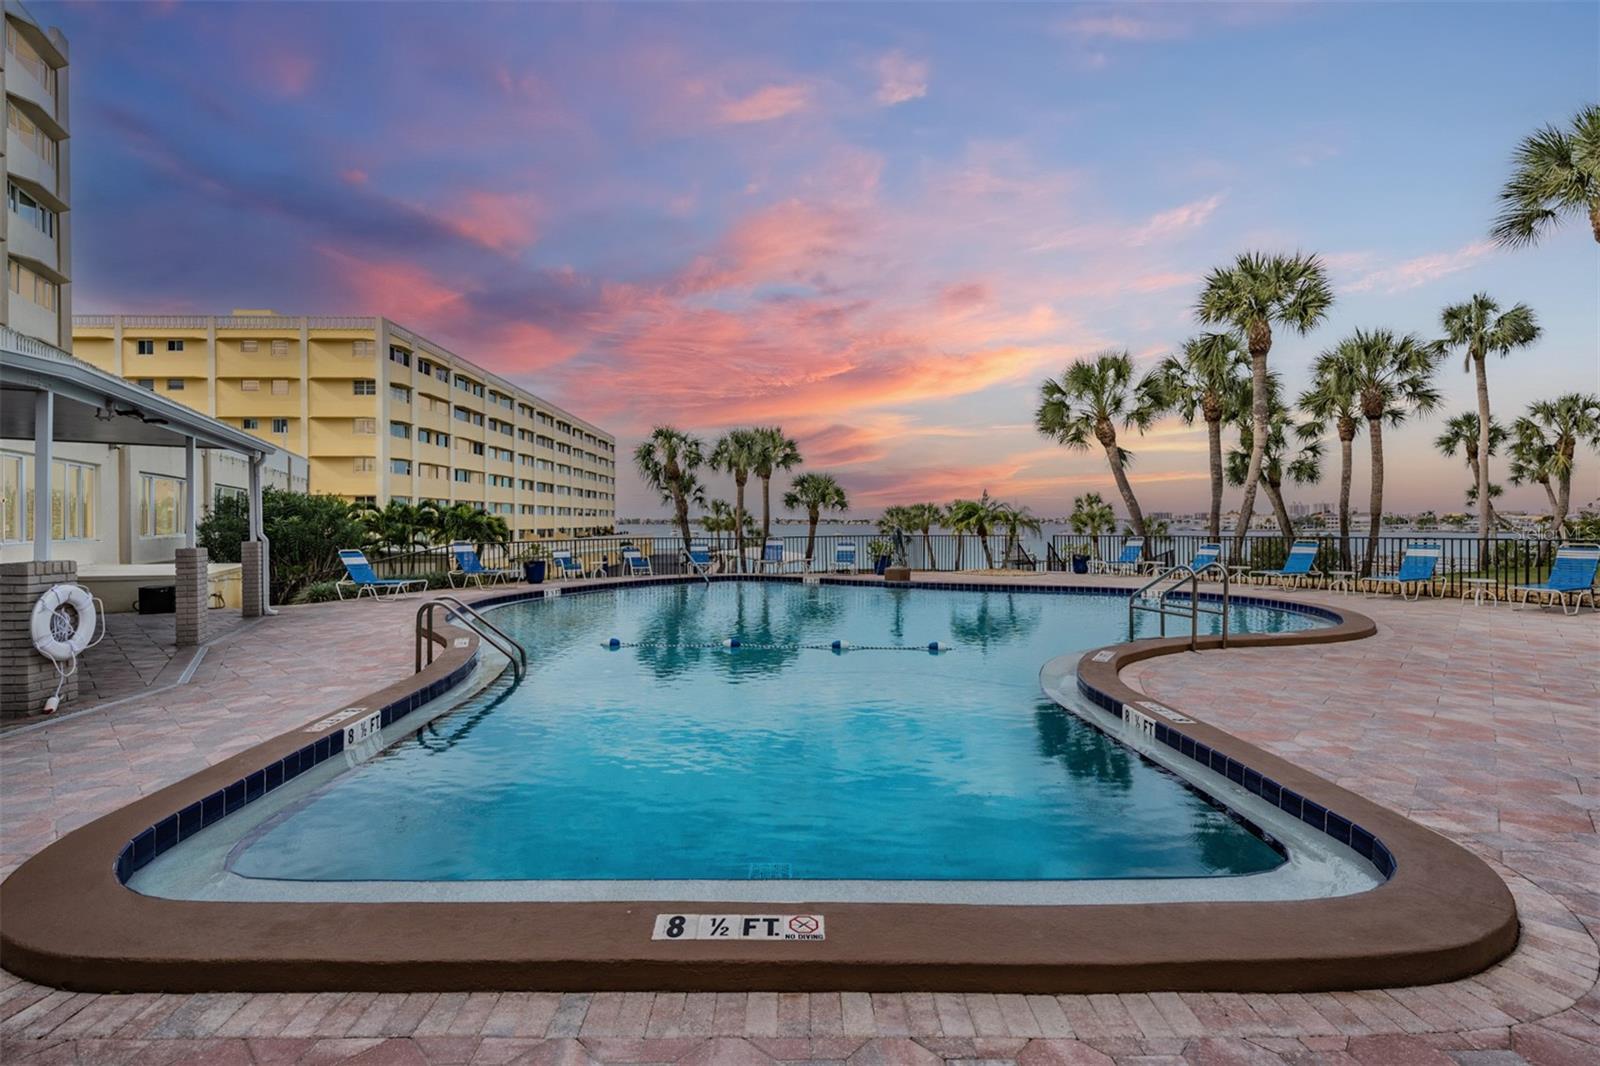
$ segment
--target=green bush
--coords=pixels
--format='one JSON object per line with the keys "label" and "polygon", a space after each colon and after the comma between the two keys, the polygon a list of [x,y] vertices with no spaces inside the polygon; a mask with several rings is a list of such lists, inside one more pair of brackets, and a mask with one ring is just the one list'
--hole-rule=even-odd
{"label": "green bush", "polygon": [[336,581],[323,581],[313,583],[304,587],[296,594],[291,602],[298,604],[312,604],[332,601],[340,598]]}
{"label": "green bush", "polygon": [[[313,584],[335,580],[344,574],[337,551],[362,544],[365,530],[349,504],[339,497],[299,493],[268,488],[263,493],[263,526],[271,545],[270,570],[272,601],[293,602],[297,592]],[[248,528],[248,501],[242,497],[219,498],[197,528],[197,543],[206,549],[213,562],[238,562]]]}

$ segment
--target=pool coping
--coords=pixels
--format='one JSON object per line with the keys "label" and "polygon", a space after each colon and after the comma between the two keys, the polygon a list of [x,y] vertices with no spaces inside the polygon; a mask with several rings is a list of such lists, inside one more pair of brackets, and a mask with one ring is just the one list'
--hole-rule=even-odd
{"label": "pool coping", "polygon": [[[653,941],[655,913],[727,913],[733,905],[723,901],[660,903],[249,903],[171,900],[139,895],[124,886],[118,863],[143,835],[182,834],[181,813],[244,782],[275,760],[298,758],[308,735],[304,727],[258,745],[71,832],[38,853],[0,884],[0,945],[7,969],[32,981],[80,991],[250,991],[687,990],[1094,992],[1171,990],[1306,991],[1433,983],[1475,974],[1512,951],[1517,939],[1516,909],[1505,883],[1481,859],[1434,832],[1199,720],[1184,725],[1189,737],[1369,829],[1393,855],[1387,882],[1359,895],[1302,901],[1021,906],[868,903],[756,906],[752,911],[813,911],[827,915],[828,940],[801,942]],[[1186,636],[1115,645],[1100,663],[1089,652],[1078,663],[1079,686],[1122,704],[1146,698],[1118,678],[1120,668],[1146,658],[1189,651]],[[1361,640],[1376,633],[1375,623],[1357,612],[1251,595],[1253,601],[1337,619],[1332,626],[1284,634],[1234,634],[1230,649]],[[464,676],[479,652],[474,638],[447,648],[428,669],[356,702],[362,708],[416,706],[451,675]],[[1122,587],[934,580],[894,586],[1127,595]],[[562,588],[563,593],[701,580],[661,578],[598,581]],[[475,607],[541,597],[546,589],[476,599]],[[820,578],[823,582],[882,586],[877,578]],[[328,742],[345,727],[332,723],[314,738]],[[755,580],[797,582],[799,575],[769,575]],[[1200,638],[1201,649],[1220,647],[1218,638]]]}

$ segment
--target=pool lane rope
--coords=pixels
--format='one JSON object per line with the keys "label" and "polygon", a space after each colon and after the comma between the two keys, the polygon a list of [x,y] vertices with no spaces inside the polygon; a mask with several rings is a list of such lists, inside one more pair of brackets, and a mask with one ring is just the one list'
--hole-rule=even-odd
{"label": "pool lane rope", "polygon": [[952,645],[935,641],[919,645],[861,645],[842,640],[835,640],[829,643],[754,643],[745,641],[738,637],[731,637],[718,642],[685,643],[624,641],[613,636],[603,646],[611,650],[626,648],[669,650],[716,649],[766,651],[823,650],[841,654],[848,651],[883,651],[922,652],[936,655],[954,650]]}

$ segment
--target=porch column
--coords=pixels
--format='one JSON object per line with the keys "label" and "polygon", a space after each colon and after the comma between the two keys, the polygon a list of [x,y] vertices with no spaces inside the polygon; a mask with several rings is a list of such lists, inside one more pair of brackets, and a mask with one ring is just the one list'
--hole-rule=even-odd
{"label": "porch column", "polygon": [[249,461],[248,510],[247,536],[241,547],[242,578],[241,601],[243,616],[249,618],[262,616],[269,597],[266,581],[265,547],[260,538],[262,527],[262,497],[261,456],[251,454]]}
{"label": "porch column", "polygon": [[199,517],[200,482],[198,476],[197,451],[195,437],[186,437],[185,453],[186,503],[186,548],[193,549],[197,547],[197,528]]}
{"label": "porch column", "polygon": [[54,402],[54,393],[46,389],[36,394],[35,405],[34,498],[34,538],[33,559],[38,562],[49,561],[51,556],[52,508],[52,487],[51,480]]}
{"label": "porch column", "polygon": [[180,647],[193,646],[205,643],[209,602],[208,554],[205,549],[190,547],[175,550],[175,574],[176,594],[175,605],[176,645]]}

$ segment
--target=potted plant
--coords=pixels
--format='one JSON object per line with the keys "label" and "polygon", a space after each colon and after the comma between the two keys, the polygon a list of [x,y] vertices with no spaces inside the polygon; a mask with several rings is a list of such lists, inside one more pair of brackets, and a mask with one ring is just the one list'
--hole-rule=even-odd
{"label": "potted plant", "polygon": [[541,543],[532,543],[518,553],[516,561],[522,566],[526,583],[533,584],[542,583],[546,575],[548,552]]}
{"label": "potted plant", "polygon": [[887,540],[880,538],[873,538],[868,545],[868,553],[874,560],[874,573],[881,576],[891,563],[892,546]]}

